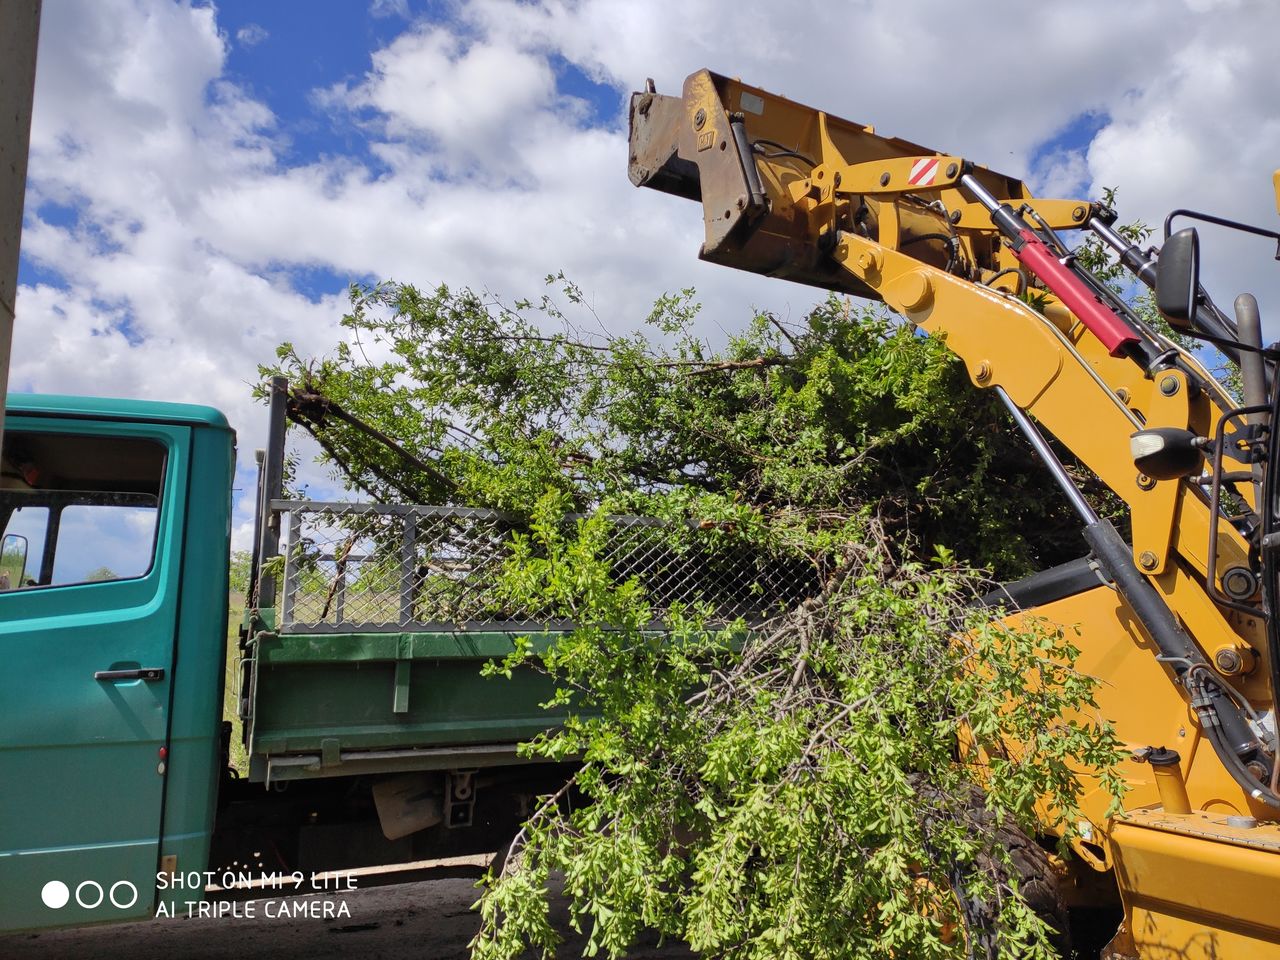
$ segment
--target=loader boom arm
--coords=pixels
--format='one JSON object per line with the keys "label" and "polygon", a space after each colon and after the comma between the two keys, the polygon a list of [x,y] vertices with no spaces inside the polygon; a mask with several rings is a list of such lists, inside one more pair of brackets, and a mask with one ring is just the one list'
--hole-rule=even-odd
{"label": "loader boom arm", "polygon": [[[1147,331],[1144,337],[1170,359],[1158,371],[1123,350],[1112,356],[1117,339],[1137,337],[1125,329],[1105,342],[1083,324],[1062,295],[1046,288],[1026,289],[1031,277],[984,207],[961,188],[967,162],[902,140],[879,137],[870,126],[851,123],[703,70],[687,79],[683,98],[641,92],[632,97],[630,175],[634,183],[702,201],[705,231],[701,259],[884,302],[930,334],[943,334],[979,388],[999,387],[1086,463],[1133,510],[1135,558],[1149,575],[1168,571],[1173,554],[1203,577],[1207,563],[1209,508],[1188,483],[1140,479],[1129,452],[1129,436],[1143,426],[1180,426],[1210,434],[1220,408],[1235,405],[1197,361]],[[1055,231],[1083,226],[1097,208],[1086,201],[1035,199],[1019,179],[969,165],[968,175],[998,202],[1025,207]],[[1217,548],[1228,563],[1243,562],[1249,547],[1236,531],[1223,527]],[[1075,307],[1110,313],[1093,298]]]}
{"label": "loader boom arm", "polygon": [[[849,122],[705,70],[687,77],[681,97],[661,96],[651,88],[631,97],[629,173],[633,183],[702,202],[705,237],[699,256],[705,260],[882,302],[930,335],[943,336],[978,388],[996,388],[1009,398],[1015,418],[1029,417],[1064,444],[1129,506],[1133,544],[1112,559],[1126,569],[1108,572],[1156,647],[1169,682],[1186,689],[1186,700],[1216,698],[1219,704],[1195,715],[1204,727],[1220,721],[1230,728],[1214,750],[1260,814],[1280,801],[1268,788],[1275,747],[1249,728],[1216,680],[1195,691],[1185,671],[1202,678],[1225,647],[1267,660],[1262,632],[1265,613],[1256,594],[1232,603],[1222,592],[1226,575],[1257,575],[1257,543],[1247,526],[1224,521],[1199,477],[1156,478],[1137,469],[1129,438],[1139,431],[1173,427],[1206,439],[1220,428],[1224,447],[1245,447],[1244,419],[1229,414],[1238,404],[1194,357],[1152,329],[1077,264],[1058,234],[1090,227],[1115,246],[1111,212],[1089,201],[1033,198],[1023,182],[953,155],[876,134],[872,126]],[[1234,692],[1263,712],[1274,704],[1267,668],[1236,679]],[[1256,506],[1255,485],[1237,470],[1219,485]],[[1224,336],[1233,327],[1213,319]],[[1102,553],[1086,528],[1095,557]]]}

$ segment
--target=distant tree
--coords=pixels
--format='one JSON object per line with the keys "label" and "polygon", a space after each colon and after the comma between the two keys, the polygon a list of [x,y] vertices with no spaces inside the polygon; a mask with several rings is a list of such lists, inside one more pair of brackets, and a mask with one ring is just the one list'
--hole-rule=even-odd
{"label": "distant tree", "polygon": [[85,577],[85,582],[98,582],[119,579],[118,575],[113,570],[106,566],[101,566],[89,572]]}
{"label": "distant tree", "polygon": [[18,586],[21,582],[26,558],[26,551],[25,546],[20,546],[16,543],[6,543],[0,551],[0,576],[4,577],[9,585],[6,589]]}
{"label": "distant tree", "polygon": [[252,555],[249,550],[233,550],[230,555],[230,566],[229,587],[230,593],[241,594],[247,593]]}

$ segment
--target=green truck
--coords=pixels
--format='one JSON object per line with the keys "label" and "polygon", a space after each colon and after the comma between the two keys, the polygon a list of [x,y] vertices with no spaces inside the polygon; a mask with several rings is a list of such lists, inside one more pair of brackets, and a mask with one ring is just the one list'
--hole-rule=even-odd
{"label": "green truck", "polygon": [[[506,677],[482,677],[481,665],[510,651],[516,635],[544,645],[563,627],[551,611],[510,609],[498,588],[498,574],[520,520],[484,509],[283,500],[282,482],[288,386],[281,378],[272,383],[268,446],[259,455],[257,527],[248,602],[233,657],[235,717],[223,716],[228,629],[228,559],[235,438],[223,415],[205,406],[47,396],[9,397],[0,496],[4,549],[0,570],[0,644],[7,666],[0,680],[0,931],[188,914],[215,887],[254,882],[281,893],[322,871],[481,854],[507,844],[537,796],[563,785],[568,768],[521,758],[517,745],[557,722],[559,714],[544,709],[551,681],[532,670]],[[660,523],[640,518],[616,518],[612,562],[619,577],[640,576],[657,602],[707,598],[733,618],[800,596],[811,575],[782,563],[715,550],[677,555],[666,549]],[[239,719],[247,765],[229,763],[233,719]]]}
{"label": "green truck", "polygon": [[[479,665],[510,650],[510,622],[428,621],[427,596],[435,579],[446,580],[455,603],[467,601],[478,578],[459,549],[460,534],[490,534],[501,520],[482,511],[280,502],[284,396],[277,392],[262,475],[254,605],[246,613],[239,649],[239,711],[248,759],[248,777],[237,778],[228,763],[230,722],[223,716],[234,433],[218,411],[191,405],[46,396],[10,396],[0,491],[0,521],[5,533],[0,588],[0,642],[7,667],[0,682],[0,930],[29,929],[183,913],[225,876],[239,880],[490,850],[511,833],[532,795],[563,780],[563,771],[520,761],[515,745],[556,720],[538,706],[550,689],[540,675],[484,680]],[[402,583],[387,566],[361,577],[352,531],[385,532],[395,527],[411,574]],[[342,534],[346,552],[336,563],[315,552],[315,537],[326,529]],[[277,550],[281,520],[293,538],[273,577],[261,551]],[[449,555],[456,567],[439,577],[418,570]]]}

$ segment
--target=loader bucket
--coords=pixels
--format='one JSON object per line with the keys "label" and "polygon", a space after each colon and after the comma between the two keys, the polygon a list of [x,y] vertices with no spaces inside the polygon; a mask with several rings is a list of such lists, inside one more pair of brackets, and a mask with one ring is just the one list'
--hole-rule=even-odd
{"label": "loader bucket", "polygon": [[[836,117],[706,70],[689,75],[680,96],[661,96],[652,87],[633,94],[630,104],[629,176],[633,183],[702,203],[705,235],[700,257],[707,261],[877,300],[880,295],[835,262],[831,254],[841,232],[856,232],[929,265],[949,271],[960,261],[988,264],[995,248],[986,236],[975,246],[969,237],[992,233],[990,214],[960,195],[953,182],[961,161],[908,141],[880,136],[872,127]],[[950,183],[903,190],[904,180],[880,180],[882,168],[906,171],[914,166],[948,172]],[[993,194],[1013,202],[1030,197],[1021,181],[979,167],[975,174]],[[849,191],[850,170],[875,171],[867,188]],[[846,171],[842,189],[839,171]]]}

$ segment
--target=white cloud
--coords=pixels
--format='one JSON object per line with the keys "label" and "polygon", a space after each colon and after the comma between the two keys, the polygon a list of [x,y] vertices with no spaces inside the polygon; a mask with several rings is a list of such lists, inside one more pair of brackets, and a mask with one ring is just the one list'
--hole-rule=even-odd
{"label": "white cloud", "polygon": [[[1112,121],[1098,132],[1086,154],[1094,191],[1117,184],[1125,211],[1158,226],[1171,208],[1180,207],[1210,212],[1277,229],[1271,174],[1280,164],[1280,120],[1274,109],[1280,90],[1273,54],[1258,38],[1280,34],[1280,6],[1247,2],[1223,11],[1196,18],[1197,29],[1180,36],[1161,74],[1116,98],[1110,109]],[[1267,334],[1280,337],[1280,273],[1273,261],[1274,243],[1201,226],[1207,280],[1220,306],[1229,312],[1235,292],[1248,288],[1259,294]]]}
{"label": "white cloud", "polygon": [[[213,7],[143,0],[46,4],[32,142],[25,256],[66,283],[21,289],[13,377],[14,387],[209,402],[224,408],[241,431],[242,464],[261,439],[262,410],[250,404],[248,384],[279,341],[292,339],[305,353],[323,350],[340,336],[341,288],[315,301],[291,283],[291,267],[317,267],[337,274],[486,287],[512,298],[537,292],[543,275],[562,268],[586,290],[604,324],[627,330],[642,320],[657,293],[695,284],[706,299],[707,330],[738,328],[751,304],[798,316],[821,292],[697,262],[701,215],[688,201],[634,189],[626,179],[624,94],[653,76],[661,92],[677,93],[685,75],[705,65],[895,134],[1024,176],[1051,193],[1120,185],[1121,216],[1156,222],[1172,206],[1199,206],[1262,222],[1270,219],[1269,173],[1280,157],[1280,133],[1269,39],[1280,34],[1280,8],[1250,0],[1206,10],[1151,1],[1027,6],[1007,0],[972,6],[924,0],[908,16],[891,0],[869,0],[840,11],[814,0],[786,6],[751,0],[742,3],[477,0],[457,8],[455,23],[414,24],[372,56],[366,74],[313,93],[338,130],[330,156],[290,167],[280,118],[224,74],[228,42]],[[602,127],[556,77],[565,63],[619,94]],[[1037,148],[1087,112],[1106,119],[1088,148],[1036,157]],[[1259,286],[1273,331],[1280,322],[1275,269]],[[40,211],[48,201],[75,208],[74,223]],[[375,2],[370,13],[409,16],[398,2]],[[1214,266],[1227,291],[1246,279]],[[1206,235],[1207,246],[1236,254],[1236,246]],[[369,147],[344,155],[340,144],[353,141]],[[1072,56],[1039,55],[1067,43]]]}
{"label": "white cloud", "polygon": [[[334,298],[318,304],[244,266],[234,251],[214,249],[193,224],[208,190],[275,167],[271,111],[221,79],[226,50],[210,8],[154,3],[51,4],[45,12],[33,124],[27,225],[22,242],[25,258],[64,279],[67,289],[45,286],[21,289],[12,381],[16,388],[153,397],[215,403],[243,422],[251,415],[247,384],[279,339],[296,335],[320,348],[331,336],[310,340],[307,333],[328,327],[340,308]],[[74,224],[45,221],[40,210],[46,200],[76,208]]]}
{"label": "white cloud", "polygon": [[325,101],[355,109],[369,108],[382,118],[387,134],[393,138],[426,138],[426,149],[435,148],[456,174],[472,166],[500,176],[512,157],[512,148],[537,121],[551,115],[556,104],[554,73],[544,57],[524,52],[515,43],[468,40],[443,27],[426,26],[409,32],[373,55],[373,67],[363,83],[351,88],[342,84],[328,92]]}
{"label": "white cloud", "polygon": [[269,33],[264,27],[255,23],[249,23],[239,29],[236,33],[236,39],[243,47],[253,47],[268,39]]}
{"label": "white cloud", "polygon": [[1037,196],[1052,197],[1076,197],[1088,195],[1090,186],[1090,175],[1086,157],[1078,150],[1060,149],[1047,153],[1037,159],[1029,181]]}
{"label": "white cloud", "polygon": [[410,16],[408,0],[370,0],[369,11],[371,15],[378,18],[396,16],[407,20]]}

